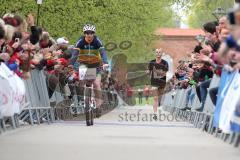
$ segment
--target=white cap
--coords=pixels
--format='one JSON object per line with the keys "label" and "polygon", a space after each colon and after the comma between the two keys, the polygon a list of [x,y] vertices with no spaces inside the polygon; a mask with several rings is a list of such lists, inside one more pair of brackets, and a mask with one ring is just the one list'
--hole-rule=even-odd
{"label": "white cap", "polygon": [[58,43],[56,44],[69,44],[69,41],[65,39],[67,38],[62,37],[60,38],[58,38],[56,42]]}

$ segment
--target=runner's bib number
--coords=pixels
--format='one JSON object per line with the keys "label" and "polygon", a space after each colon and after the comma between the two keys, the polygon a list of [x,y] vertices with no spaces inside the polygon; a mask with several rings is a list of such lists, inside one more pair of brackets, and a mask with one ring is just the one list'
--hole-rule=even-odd
{"label": "runner's bib number", "polygon": [[96,68],[88,68],[84,66],[85,67],[82,66],[80,67],[79,68],[79,80],[92,80],[96,79]]}

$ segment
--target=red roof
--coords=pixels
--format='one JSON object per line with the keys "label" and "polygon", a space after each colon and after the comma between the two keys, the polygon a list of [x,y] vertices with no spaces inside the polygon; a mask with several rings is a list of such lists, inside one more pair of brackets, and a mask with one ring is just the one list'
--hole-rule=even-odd
{"label": "red roof", "polygon": [[156,35],[172,36],[196,36],[200,34],[204,34],[203,30],[201,29],[188,29],[172,28],[158,28],[155,32]]}

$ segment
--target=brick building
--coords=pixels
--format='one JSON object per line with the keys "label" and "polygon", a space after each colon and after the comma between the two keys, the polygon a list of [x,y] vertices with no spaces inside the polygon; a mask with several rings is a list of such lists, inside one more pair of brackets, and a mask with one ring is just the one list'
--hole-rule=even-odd
{"label": "brick building", "polygon": [[158,36],[159,36],[159,40],[156,41],[154,45],[154,47],[161,48],[168,54],[173,58],[174,63],[174,67],[176,67],[178,63],[178,61],[182,59],[187,56],[187,54],[192,52],[196,44],[197,46],[197,42],[195,39],[196,36],[204,33],[201,29],[190,29],[170,28],[160,28],[155,31],[155,35]]}

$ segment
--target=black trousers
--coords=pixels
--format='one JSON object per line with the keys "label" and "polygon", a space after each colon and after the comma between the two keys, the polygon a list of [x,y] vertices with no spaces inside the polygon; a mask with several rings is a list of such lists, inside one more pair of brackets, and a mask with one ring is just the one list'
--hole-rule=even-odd
{"label": "black trousers", "polygon": [[209,94],[213,104],[216,106],[217,100],[218,87],[214,87],[216,88],[213,88],[209,90]]}

